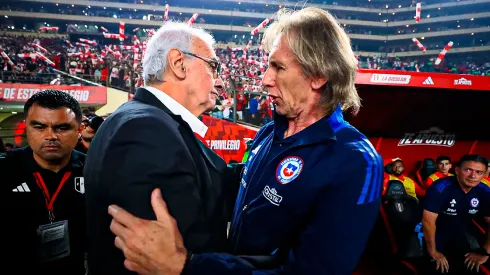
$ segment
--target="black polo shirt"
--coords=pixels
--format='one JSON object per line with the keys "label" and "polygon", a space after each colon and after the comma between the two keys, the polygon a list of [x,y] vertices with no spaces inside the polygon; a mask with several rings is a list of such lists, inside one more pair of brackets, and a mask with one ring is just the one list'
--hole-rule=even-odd
{"label": "black polo shirt", "polygon": [[85,147],[82,142],[81,138],[80,138],[75,148],[75,150],[84,154],[87,154],[88,153],[88,149],[86,148]]}
{"label": "black polo shirt", "polygon": [[469,249],[467,234],[475,235],[475,226],[472,221],[477,215],[490,216],[490,188],[482,183],[471,189],[467,194],[462,190],[455,176],[452,176],[436,180],[428,189],[424,203],[424,209],[438,214],[436,222],[436,246],[439,251],[447,249]]}
{"label": "black polo shirt", "polygon": [[[32,150],[29,146],[0,154],[0,204],[3,218],[1,223],[3,239],[2,246],[6,256],[2,256],[2,269],[7,270],[15,270],[15,274],[84,274],[84,265],[85,213],[84,190],[83,181],[83,167],[86,155],[73,150],[69,164],[57,173],[41,168],[34,159]],[[45,198],[38,177],[36,182],[36,172],[40,176],[52,197],[62,180],[66,176],[65,182],[61,188],[53,204],[54,222],[67,220],[70,246],[70,256],[44,264],[39,264],[37,255],[38,243],[37,229],[41,225],[50,224]]]}

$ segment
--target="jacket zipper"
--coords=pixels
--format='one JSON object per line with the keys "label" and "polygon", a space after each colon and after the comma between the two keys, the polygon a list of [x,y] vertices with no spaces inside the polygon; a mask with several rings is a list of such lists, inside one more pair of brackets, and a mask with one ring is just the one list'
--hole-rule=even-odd
{"label": "jacket zipper", "polygon": [[242,221],[243,217],[245,214],[249,215],[257,210],[258,210],[267,206],[266,204],[263,204],[255,208],[251,209],[252,210],[245,213],[246,210],[250,209],[250,205],[251,205],[259,198],[256,198],[247,205],[247,203],[243,208],[241,214],[238,221],[237,226],[236,232],[233,237],[234,244],[233,247],[233,252],[236,251],[237,245],[238,247],[238,242],[241,234],[242,228]]}
{"label": "jacket zipper", "polygon": [[[243,201],[241,206],[242,208],[238,215],[239,215],[237,222],[234,225],[233,223],[231,228],[230,228],[234,233],[231,238],[232,241],[235,240],[235,236],[236,236],[239,229],[240,228],[238,228],[241,223],[243,212],[244,211],[243,207],[247,208],[249,205],[246,204],[246,195],[247,195],[250,184],[249,184],[255,177],[258,166],[259,168],[263,162],[262,159],[255,165],[253,165],[249,168],[254,168],[253,170],[248,173],[253,173],[249,178],[248,182],[246,186],[243,191]],[[271,139],[271,134],[268,135],[270,136],[266,136],[263,142],[260,143],[261,146],[268,143],[266,142]],[[268,153],[270,149],[270,145],[269,148],[262,148],[267,150],[266,154],[269,154]],[[242,205],[244,205],[245,203],[246,207]],[[256,156],[258,153],[254,155]],[[243,180],[243,175],[242,178]]]}

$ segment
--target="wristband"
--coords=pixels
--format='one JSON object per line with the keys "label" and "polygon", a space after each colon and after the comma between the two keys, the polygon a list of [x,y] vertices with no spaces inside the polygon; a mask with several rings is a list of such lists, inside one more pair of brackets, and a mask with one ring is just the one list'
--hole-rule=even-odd
{"label": "wristband", "polygon": [[486,256],[490,256],[490,252],[489,254],[484,248],[479,248],[475,250],[475,253]]}

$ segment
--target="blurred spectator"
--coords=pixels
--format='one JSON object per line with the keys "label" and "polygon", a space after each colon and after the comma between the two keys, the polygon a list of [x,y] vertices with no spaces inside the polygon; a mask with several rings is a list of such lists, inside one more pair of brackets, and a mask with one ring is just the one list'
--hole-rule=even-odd
{"label": "blurred spectator", "polygon": [[10,151],[16,148],[17,147],[10,143],[5,143],[5,146],[4,147],[6,151]]}
{"label": "blurred spectator", "polygon": [[405,170],[403,161],[399,158],[394,158],[391,163],[387,165],[390,173],[385,173],[383,183],[383,195],[385,195],[390,182],[391,181],[398,181],[402,182],[408,195],[414,197],[412,198],[418,199],[421,197],[425,196],[425,191],[414,180],[409,177],[405,175]]}
{"label": "blurred spectator", "polygon": [[258,126],[259,124],[260,126],[260,115],[259,111],[260,107],[260,95],[258,94],[254,94],[252,99],[250,101],[250,109],[249,111],[251,119],[251,123]]}
{"label": "blurred spectator", "polygon": [[0,136],[0,153],[2,153],[6,152],[5,144],[4,143],[2,138]]}

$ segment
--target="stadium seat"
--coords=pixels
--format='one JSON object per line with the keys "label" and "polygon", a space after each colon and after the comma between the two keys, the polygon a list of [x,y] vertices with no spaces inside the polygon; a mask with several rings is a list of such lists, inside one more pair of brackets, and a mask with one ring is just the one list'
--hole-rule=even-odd
{"label": "stadium seat", "polygon": [[383,207],[388,219],[389,225],[393,231],[395,241],[399,250],[396,252],[404,258],[413,258],[422,257],[424,249],[421,245],[421,240],[416,229],[421,221],[422,215],[422,208],[418,200],[407,194],[403,184],[399,181],[389,181],[387,193],[383,198]]}
{"label": "stadium seat", "polygon": [[421,226],[422,208],[418,200],[407,194],[402,182],[396,180],[388,181],[387,193],[383,197],[383,201],[381,209],[381,213],[390,241],[394,272],[401,274],[418,274],[415,262],[419,262],[423,259],[426,250],[423,244],[423,236],[421,233]]}
{"label": "stadium seat", "polygon": [[428,177],[437,171],[437,167],[434,160],[430,158],[425,158],[422,163],[421,168],[416,171],[418,181],[423,187],[424,185],[425,180],[426,181]]}
{"label": "stadium seat", "polygon": [[392,166],[391,163],[389,163],[385,165],[384,168],[385,173],[389,174],[393,174]]}

